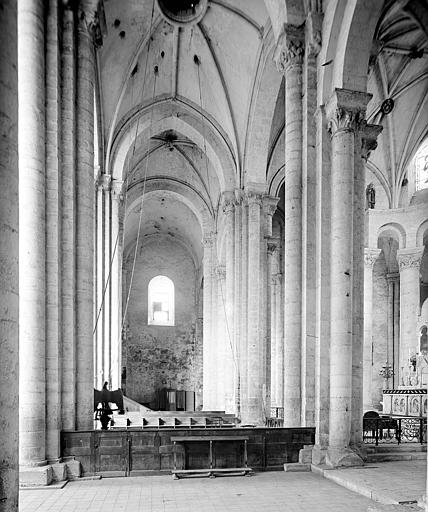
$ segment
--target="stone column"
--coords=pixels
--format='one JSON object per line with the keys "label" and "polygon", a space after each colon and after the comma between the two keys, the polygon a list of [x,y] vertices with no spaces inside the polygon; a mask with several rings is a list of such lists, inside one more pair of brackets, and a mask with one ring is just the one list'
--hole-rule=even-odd
{"label": "stone column", "polygon": [[373,286],[373,267],[382,250],[379,249],[365,248],[364,259],[365,268],[364,271],[364,339],[363,362],[363,411],[372,410],[373,408],[371,392],[372,384],[372,330]]}
{"label": "stone column", "polygon": [[365,174],[366,164],[371,151],[377,148],[377,138],[382,130],[382,126],[372,125],[362,121],[355,135],[354,158],[353,203],[353,245],[352,280],[353,284],[352,297],[352,316],[353,320],[352,331],[352,410],[351,445],[356,446],[362,444],[363,391],[364,334],[364,261],[365,255],[364,251],[365,201]]}
{"label": "stone column", "polygon": [[265,243],[262,261],[263,269],[263,285],[264,291],[265,313],[262,317],[265,320],[262,326],[264,333],[263,353],[264,369],[264,391],[265,415],[270,417],[270,410],[272,397],[271,392],[272,356],[272,283],[273,256],[278,244],[278,240],[272,237],[272,220],[278,204],[279,198],[275,197],[263,196],[263,207],[264,219],[263,234]]}
{"label": "stone column", "polygon": [[240,320],[239,364],[240,374],[240,394],[241,418],[249,418],[248,399],[248,308],[248,204],[247,197],[243,195],[241,205],[241,229],[237,232],[241,234],[241,250],[240,267],[241,271],[240,296],[240,309],[241,313]]}
{"label": "stone column", "polygon": [[236,376],[235,367],[236,361],[235,357],[234,334],[234,293],[235,277],[234,270],[235,250],[234,245],[235,239],[235,235],[234,231],[235,227],[234,213],[235,207],[235,198],[233,192],[226,192],[223,196],[223,211],[225,215],[225,253],[226,275],[224,299],[226,328],[225,351],[225,358],[223,362],[225,369],[225,404],[226,412],[236,414],[235,405],[235,386],[234,377]]}
{"label": "stone column", "polygon": [[58,17],[59,13],[58,1],[50,0],[47,7],[46,34],[46,232],[47,236],[46,243],[46,409],[48,413],[46,419],[46,453],[48,461],[57,461],[60,457],[61,450],[60,443],[60,432],[62,427],[61,416],[61,384],[62,362],[61,313],[60,293],[61,275],[60,259],[61,253],[60,245],[61,241],[60,203],[61,199],[60,148],[61,133],[60,112],[60,65],[58,27],[59,21]]}
{"label": "stone column", "polygon": [[103,279],[103,294],[102,301],[104,314],[103,343],[103,369],[104,381],[108,382],[111,389],[111,360],[111,305],[111,176],[104,174],[102,187],[104,200],[103,199],[104,210],[102,214],[104,223],[103,247],[102,252],[104,272]]}
{"label": "stone column", "polygon": [[215,403],[215,410],[225,411],[225,367],[224,362],[226,355],[225,353],[227,338],[224,300],[225,294],[226,270],[225,265],[218,264],[215,268],[216,278],[216,299],[215,303],[216,311],[216,318],[215,333],[216,345],[215,349],[216,355],[216,361],[215,380],[216,384]]}
{"label": "stone column", "polygon": [[111,380],[112,390],[121,387],[121,370],[120,366],[121,342],[121,265],[120,238],[120,225],[119,221],[120,213],[120,207],[122,199],[122,182],[118,181],[112,182],[111,203],[111,244],[112,248],[111,257],[111,274],[110,278],[111,286]]}
{"label": "stone column", "polygon": [[[331,147],[331,195],[332,199],[331,208],[331,302],[330,325],[331,336],[330,347],[330,406],[329,421],[330,427],[327,463],[333,466],[347,465],[361,463],[361,459],[349,449],[351,439],[353,366],[353,300],[360,301],[359,295],[364,291],[353,282],[353,253],[355,245],[361,242],[354,240],[354,228],[353,213],[354,197],[355,133],[358,129],[365,112],[365,108],[370,96],[366,94],[337,88],[327,106],[330,133],[332,138]],[[355,233],[356,237],[362,233]]]}
{"label": "stone column", "polygon": [[266,412],[267,416],[270,416],[270,409],[273,401],[272,386],[272,377],[275,373],[273,366],[275,362],[274,356],[278,357],[283,355],[276,353],[277,347],[274,346],[275,340],[272,335],[273,321],[274,316],[273,314],[275,303],[272,296],[273,292],[272,273],[274,252],[276,251],[278,244],[276,240],[267,238],[267,265],[266,272],[267,276],[266,283],[266,317],[267,321],[266,340],[265,376],[266,384]]}
{"label": "stone column", "polygon": [[284,426],[289,427],[301,426],[301,387],[302,285],[302,141],[303,137],[302,124],[302,69],[304,50],[304,33],[302,29],[287,24],[279,42],[276,54],[276,60],[278,68],[285,76],[285,177],[284,186],[285,190],[284,213],[284,240],[285,264],[284,275],[285,297],[285,310],[284,321],[285,325],[284,354]]}
{"label": "stone column", "polygon": [[76,92],[75,71],[75,14],[71,8],[64,7],[62,25],[61,70],[62,75],[61,88],[61,195],[62,199],[61,210],[61,307],[62,369],[62,427],[67,430],[73,430],[76,426],[75,410],[76,404],[76,343],[75,281],[76,201],[75,197],[76,139],[76,122],[75,99]]}
{"label": "stone column", "polygon": [[284,381],[283,370],[283,332],[282,321],[283,317],[282,284],[282,274],[276,274],[272,276],[273,301],[272,306],[272,325],[274,333],[272,337],[272,406],[279,407],[283,407],[283,385]]}
{"label": "stone column", "polygon": [[408,370],[409,360],[409,356],[413,355],[418,352],[417,327],[417,318],[419,313],[420,291],[420,264],[424,249],[424,247],[416,247],[397,250],[397,256],[400,274],[400,342],[399,359],[400,385],[402,381],[402,367],[404,367],[404,371]]}
{"label": "stone column", "polygon": [[204,278],[203,291],[203,410],[215,410],[216,378],[216,373],[217,359],[216,354],[217,346],[215,336],[213,336],[213,324],[215,316],[213,318],[213,300],[214,288],[213,284],[214,278],[214,255],[213,255],[215,239],[213,233],[206,233],[203,239],[204,252],[203,261],[203,274]]}
{"label": "stone column", "polygon": [[316,162],[316,143],[317,127],[314,121],[317,107],[317,56],[321,47],[322,14],[314,12],[309,12],[305,24],[305,50],[303,66],[303,87],[302,100],[303,116],[302,129],[303,133],[302,146],[302,409],[301,413],[302,421],[302,426],[315,426],[315,395],[316,341],[316,285],[317,281],[316,266],[316,223],[317,219],[316,200],[317,169]]}
{"label": "stone column", "polygon": [[242,210],[243,198],[241,190],[235,190],[235,196],[234,219],[235,224],[234,233],[235,237],[234,242],[234,305],[234,339],[235,357],[234,372],[235,394],[235,413],[239,419],[241,416],[241,374],[242,368],[241,355],[242,357],[241,349],[242,309],[242,303],[241,299],[242,295]]}
{"label": "stone column", "polygon": [[247,381],[248,405],[243,414],[243,422],[258,425],[264,424],[263,383],[263,334],[261,330],[261,315],[265,313],[260,302],[262,287],[261,248],[261,215],[262,195],[251,192],[247,194],[248,200],[248,314],[247,322],[248,326],[247,357]]}
{"label": "stone column", "polygon": [[19,222],[20,226],[19,249],[20,280],[19,284],[20,332],[19,348],[20,354],[20,462],[24,465],[42,465],[46,463],[46,389],[45,374],[46,330],[45,326],[46,310],[46,242],[45,195],[46,180],[45,169],[45,77],[44,2],[40,0],[24,0],[19,3],[18,12],[18,33],[19,114]]}
{"label": "stone column", "polygon": [[95,264],[96,270],[96,307],[94,343],[95,344],[94,357],[95,383],[95,387],[100,390],[105,380],[104,377],[104,202],[103,179],[105,175],[101,174],[98,178],[97,182],[96,199],[96,260]]}
{"label": "stone column", "polygon": [[77,162],[76,189],[76,346],[77,371],[76,400],[76,429],[91,429],[93,425],[93,268],[94,228],[94,108],[94,75],[95,71],[93,42],[84,17],[80,16],[77,33]]}
{"label": "stone column", "polygon": [[19,333],[18,302],[18,263],[19,253],[18,230],[18,83],[17,72],[18,68],[17,57],[17,0],[4,0],[2,4],[2,13],[0,17],[0,114],[2,121],[0,125],[0,235],[1,239],[0,250],[1,271],[0,276],[0,316],[2,320],[0,324],[0,358],[2,369],[0,376],[0,422],[1,440],[0,489],[0,507],[3,512],[16,512],[18,508],[18,433],[19,425],[18,416],[19,398],[18,337]]}

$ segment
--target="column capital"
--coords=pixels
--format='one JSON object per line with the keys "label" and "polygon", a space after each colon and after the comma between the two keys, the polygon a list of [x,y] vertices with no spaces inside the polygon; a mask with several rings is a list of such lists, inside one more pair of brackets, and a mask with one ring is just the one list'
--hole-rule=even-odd
{"label": "column capital", "polygon": [[123,190],[122,192],[123,185],[123,181],[112,179],[111,186],[112,194],[112,198],[121,201],[123,200]]}
{"label": "column capital", "polygon": [[366,162],[369,157],[371,152],[377,148],[377,138],[383,130],[383,126],[373,124],[369,124],[365,121],[363,121],[360,128],[361,148],[361,156]]}
{"label": "column capital", "polygon": [[97,187],[102,190],[107,191],[111,190],[111,175],[105,174],[99,174],[96,181]]}
{"label": "column capital", "polygon": [[424,247],[417,247],[413,248],[398,249],[397,253],[397,258],[400,272],[406,269],[411,268],[415,268],[419,269],[422,257],[424,251]]}
{"label": "column capital", "polygon": [[245,198],[248,205],[252,205],[256,204],[257,205],[262,206],[263,202],[263,194],[259,193],[260,192],[250,190],[246,192]]}
{"label": "column capital", "polygon": [[340,89],[336,88],[332,96],[326,106],[326,112],[328,123],[328,130],[332,137],[337,133],[341,131],[350,131],[355,132],[359,130],[365,116],[367,105],[372,96],[371,94],[344,89]]}
{"label": "column capital", "polygon": [[293,66],[302,65],[303,61],[304,52],[305,36],[304,29],[290,24],[285,24],[279,38],[274,54],[274,58],[277,68],[280,73],[284,73]]}
{"label": "column capital", "polygon": [[381,249],[369,248],[364,248],[364,263],[366,267],[373,268],[373,267],[381,252]]}
{"label": "column capital", "polygon": [[204,233],[202,242],[204,247],[205,248],[209,248],[213,247],[215,241],[216,235],[216,233],[214,232],[206,232],[208,233]]}
{"label": "column capital", "polygon": [[279,197],[276,197],[265,195],[262,200],[263,200],[263,210],[266,215],[273,216],[277,208],[277,205],[280,199]]}
{"label": "column capital", "polygon": [[223,212],[227,215],[233,212],[235,207],[235,196],[234,192],[230,191],[224,191],[222,195],[222,201],[221,203]]}
{"label": "column capital", "polygon": [[[103,38],[106,34],[106,28],[105,15],[102,4],[99,0],[78,0],[78,12],[79,20],[86,25],[87,32],[91,37],[96,48],[100,48],[103,43]],[[72,6],[76,4],[76,0],[72,1],[66,0],[67,4]]]}
{"label": "column capital", "polygon": [[305,30],[306,48],[309,56],[317,56],[321,48],[322,38],[322,14],[317,12],[309,12],[307,18],[306,17]]}
{"label": "column capital", "polygon": [[278,238],[271,237],[267,237],[269,238],[266,238],[267,244],[267,252],[268,256],[273,256],[274,253],[278,247],[279,243],[279,242]]}

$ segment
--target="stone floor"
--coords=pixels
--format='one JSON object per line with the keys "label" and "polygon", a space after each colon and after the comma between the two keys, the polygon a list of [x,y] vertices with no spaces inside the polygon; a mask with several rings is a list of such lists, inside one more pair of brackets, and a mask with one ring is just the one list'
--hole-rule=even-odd
{"label": "stone floor", "polygon": [[[373,501],[367,497],[371,495],[386,503],[417,500],[424,493],[426,478],[426,461],[404,461],[373,464],[360,468],[325,471],[325,478],[315,473],[292,473],[278,472],[258,473],[251,477],[188,478],[175,481],[169,476],[114,478],[71,482],[61,489],[24,490],[20,494],[20,512],[114,512],[118,511],[133,512],[218,512],[268,512],[272,511],[301,512],[355,512],[365,512]],[[342,484],[337,484],[329,478],[334,478]]]}
{"label": "stone floor", "polygon": [[20,512],[87,512],[111,512],[115,511],[138,512],[197,512],[212,512],[217,511],[236,512],[285,511],[289,512],[308,511],[329,512],[358,511],[365,512],[371,501],[366,498],[312,473],[293,473],[272,472],[257,474],[251,477],[194,478],[175,481],[169,476],[138,477],[95,480],[68,483],[63,489],[22,491],[20,495]]}

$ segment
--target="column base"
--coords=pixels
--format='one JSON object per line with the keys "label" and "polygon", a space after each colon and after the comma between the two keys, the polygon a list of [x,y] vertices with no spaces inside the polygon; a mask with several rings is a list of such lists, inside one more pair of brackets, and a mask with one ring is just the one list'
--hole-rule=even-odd
{"label": "column base", "polygon": [[325,464],[326,462],[327,448],[323,446],[319,445],[314,445],[312,449],[312,464],[316,466],[326,465]]}
{"label": "column base", "polygon": [[45,465],[43,466],[20,466],[19,473],[19,483],[21,487],[43,486],[47,486],[51,484],[53,480],[53,471],[51,465]]}
{"label": "column base", "polygon": [[48,486],[53,483],[58,482],[63,482],[67,480],[75,480],[81,477],[81,463],[73,458],[67,458],[64,460],[53,461],[49,464],[46,464],[42,466],[20,466],[19,471],[19,481],[20,487],[33,487]]}
{"label": "column base", "polygon": [[328,466],[334,468],[340,467],[344,467],[359,466],[364,465],[363,459],[356,452],[349,448],[335,448],[329,447],[326,452],[325,463]]}

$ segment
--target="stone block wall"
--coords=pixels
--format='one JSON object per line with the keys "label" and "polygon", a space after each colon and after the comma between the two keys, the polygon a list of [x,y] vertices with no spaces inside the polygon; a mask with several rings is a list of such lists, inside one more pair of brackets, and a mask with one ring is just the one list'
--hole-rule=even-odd
{"label": "stone block wall", "polygon": [[[198,303],[202,298],[197,285],[197,272],[191,253],[180,243],[167,236],[153,237],[149,242],[144,243],[137,257],[127,316],[127,339],[123,341],[122,356],[123,366],[126,366],[126,393],[130,398],[153,407],[156,405],[156,389],[166,388],[193,391],[200,395],[202,384],[202,330],[197,317]],[[175,326],[148,325],[148,285],[151,279],[158,275],[165,275],[173,281],[175,288]],[[128,288],[131,274],[133,251],[125,264]]]}

